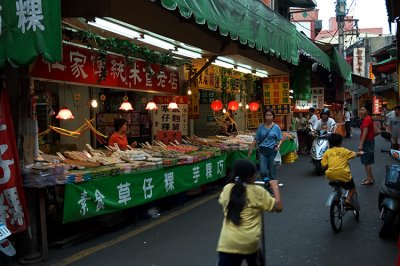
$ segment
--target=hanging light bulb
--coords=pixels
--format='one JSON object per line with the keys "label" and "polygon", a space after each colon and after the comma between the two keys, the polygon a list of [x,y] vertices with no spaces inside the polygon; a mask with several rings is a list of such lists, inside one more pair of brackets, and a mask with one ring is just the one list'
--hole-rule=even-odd
{"label": "hanging light bulb", "polygon": [[249,104],[246,104],[245,108],[248,109],[249,109]]}
{"label": "hanging light bulb", "polygon": [[227,112],[225,108],[223,108],[222,112],[225,114]]}
{"label": "hanging light bulb", "polygon": [[170,110],[178,109],[179,108],[176,102],[170,102],[167,108]]}
{"label": "hanging light bulb", "polygon": [[188,95],[191,95],[192,94],[192,90],[191,92],[190,87],[187,92]]}
{"label": "hanging light bulb", "polygon": [[154,103],[156,102],[150,101],[149,101],[146,106],[145,109],[147,110],[151,110],[149,111],[153,110],[157,110],[158,108],[156,104]]}
{"label": "hanging light bulb", "polygon": [[61,119],[66,120],[73,119],[75,118],[72,113],[70,109],[69,109],[65,106],[62,108],[61,108],[57,116],[56,117],[57,119]]}
{"label": "hanging light bulb", "polygon": [[239,107],[242,107],[243,106],[242,102],[239,102]]}
{"label": "hanging light bulb", "polygon": [[98,107],[98,103],[96,99],[92,99],[94,100],[91,100],[91,105],[93,108],[97,108]]}
{"label": "hanging light bulb", "polygon": [[122,110],[129,111],[133,110],[133,108],[131,104],[128,100],[128,98],[129,97],[125,96],[123,98],[124,101],[119,108],[119,110]]}

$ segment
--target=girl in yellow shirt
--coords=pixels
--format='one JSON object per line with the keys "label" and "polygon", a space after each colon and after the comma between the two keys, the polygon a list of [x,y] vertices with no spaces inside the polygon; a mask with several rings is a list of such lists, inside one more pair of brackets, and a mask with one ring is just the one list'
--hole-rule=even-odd
{"label": "girl in yellow shirt", "polygon": [[219,256],[218,266],[240,266],[243,260],[246,260],[249,266],[264,265],[264,261],[261,255],[259,244],[262,233],[262,216],[264,211],[274,211],[278,212],[282,211],[282,205],[277,180],[273,180],[269,181],[274,197],[272,197],[266,189],[258,185],[254,184],[255,180],[256,168],[254,164],[247,160],[238,160],[234,163],[233,170],[234,182],[228,184],[224,187],[219,199],[219,203],[223,206],[224,218],[217,249]]}

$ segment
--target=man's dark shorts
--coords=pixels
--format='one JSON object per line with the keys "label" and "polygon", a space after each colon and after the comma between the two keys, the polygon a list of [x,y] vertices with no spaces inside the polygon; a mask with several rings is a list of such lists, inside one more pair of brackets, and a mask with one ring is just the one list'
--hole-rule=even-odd
{"label": "man's dark shorts", "polygon": [[360,157],[361,159],[361,163],[364,165],[369,165],[374,164],[374,153],[375,141],[373,140],[367,140],[364,142],[363,151],[366,153]]}

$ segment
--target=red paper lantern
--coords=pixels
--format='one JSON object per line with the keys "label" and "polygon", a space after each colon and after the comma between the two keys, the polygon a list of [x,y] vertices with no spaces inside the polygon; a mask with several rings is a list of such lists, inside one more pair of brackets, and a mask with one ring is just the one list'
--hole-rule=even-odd
{"label": "red paper lantern", "polygon": [[257,111],[259,107],[259,104],[256,102],[253,102],[249,103],[249,109],[252,111]]}
{"label": "red paper lantern", "polygon": [[239,107],[239,103],[234,100],[235,101],[230,101],[228,104],[228,109],[233,111],[237,111]]}
{"label": "red paper lantern", "polygon": [[215,111],[219,111],[222,110],[223,106],[223,103],[219,100],[214,100],[211,104],[211,109]]}

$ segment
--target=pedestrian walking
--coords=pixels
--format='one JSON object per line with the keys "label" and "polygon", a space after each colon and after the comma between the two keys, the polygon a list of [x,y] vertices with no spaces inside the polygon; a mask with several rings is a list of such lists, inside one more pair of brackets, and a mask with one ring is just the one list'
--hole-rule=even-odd
{"label": "pedestrian walking", "polygon": [[251,157],[252,151],[257,143],[260,151],[259,163],[260,165],[260,174],[264,181],[267,181],[276,179],[276,167],[274,161],[276,155],[280,148],[282,140],[282,134],[279,126],[272,121],[275,117],[275,113],[270,109],[265,110],[265,123],[260,124],[256,132],[255,138],[250,148],[248,154],[249,159]]}
{"label": "pedestrian walking", "polygon": [[365,153],[361,157],[361,163],[365,166],[366,174],[367,175],[363,180],[361,184],[364,185],[373,185],[375,181],[372,172],[372,164],[374,164],[374,151],[375,143],[374,136],[375,138],[374,126],[373,121],[366,108],[367,107],[361,107],[359,111],[360,116],[363,120],[360,127],[361,132],[360,141],[358,149],[359,151],[363,151]]}
{"label": "pedestrian walking", "polygon": [[344,108],[344,118],[345,124],[346,138],[351,138],[351,115],[350,111],[346,108]]}
{"label": "pedestrian walking", "polygon": [[390,115],[387,120],[387,125],[388,133],[392,134],[391,135],[391,137],[392,149],[399,150],[400,129],[400,107],[399,105],[394,108],[394,114]]}
{"label": "pedestrian walking", "polygon": [[251,161],[242,159],[236,161],[233,166],[232,177],[232,182],[227,184],[223,189],[220,195],[219,202],[223,206],[224,218],[223,223],[218,243],[217,250],[219,255],[218,262],[218,266],[240,266],[244,259],[249,266],[256,266],[265,265],[263,256],[260,247],[260,242],[262,234],[262,216],[264,211],[274,212],[281,212],[283,208],[277,180],[271,180],[269,183],[274,196],[273,198],[265,188],[254,183],[256,179],[256,167]]}

